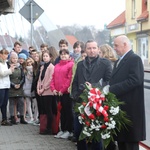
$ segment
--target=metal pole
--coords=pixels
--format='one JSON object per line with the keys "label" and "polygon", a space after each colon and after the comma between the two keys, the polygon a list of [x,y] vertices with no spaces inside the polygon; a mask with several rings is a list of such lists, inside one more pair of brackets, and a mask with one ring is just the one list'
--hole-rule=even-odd
{"label": "metal pole", "polygon": [[30,6],[31,10],[30,8],[31,12],[31,45],[33,45],[33,0],[31,0]]}

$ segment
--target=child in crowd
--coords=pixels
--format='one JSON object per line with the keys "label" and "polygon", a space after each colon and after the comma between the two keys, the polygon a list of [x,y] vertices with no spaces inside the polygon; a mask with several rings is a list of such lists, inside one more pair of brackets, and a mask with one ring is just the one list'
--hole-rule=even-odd
{"label": "child in crowd", "polygon": [[17,113],[17,107],[18,105],[18,110],[20,114],[20,123],[24,124],[28,124],[27,123],[24,119],[24,102],[23,95],[24,97],[23,90],[23,85],[25,81],[24,73],[22,68],[20,64],[18,62],[18,57],[17,53],[13,52],[11,52],[9,62],[10,67],[13,64],[15,67],[14,71],[10,76],[11,87],[9,91],[9,105],[10,103],[9,107],[10,109],[11,123],[14,124],[18,124],[16,123],[16,119],[15,117]]}
{"label": "child in crowd", "polygon": [[[68,49],[68,43],[65,39],[61,39],[59,42],[59,51],[61,51],[63,49]],[[61,59],[59,55],[55,60],[54,64],[55,66],[58,62],[59,64],[59,62]]]}
{"label": "child in crowd", "polygon": [[88,54],[84,51],[86,50],[81,50],[81,56],[83,61],[85,59],[87,55]]}
{"label": "child in crowd", "polygon": [[26,61],[25,76],[25,82],[23,86],[23,88],[26,104],[26,110],[30,118],[30,120],[28,120],[28,123],[33,123],[34,119],[33,120],[32,107],[31,109],[32,98],[31,89],[33,77],[33,67],[34,61],[33,59],[29,57],[29,59],[28,57]]}
{"label": "child in crowd", "polygon": [[50,87],[56,97],[59,97],[60,102],[62,107],[61,112],[61,128],[60,133],[59,131],[57,135],[53,136],[57,138],[62,138],[66,139],[72,134],[73,126],[73,120],[72,105],[72,101],[68,92],[68,89],[70,85],[72,77],[72,69],[74,64],[73,60],[70,59],[69,51],[65,49],[63,49],[59,52],[60,56],[60,60],[61,59],[59,63],[55,66],[54,72],[51,83],[50,82]]}
{"label": "child in crowd", "polygon": [[[27,57],[24,53],[20,53],[18,56],[18,61],[22,68],[24,73],[25,73],[26,67],[26,61]],[[24,118],[26,121],[26,101],[24,98]]]}
{"label": "child in crowd", "polygon": [[3,50],[0,50],[0,107],[2,115],[2,120],[1,125],[4,126],[8,126],[12,125],[7,119],[7,109],[8,97],[10,85],[10,80],[9,75],[14,71],[14,67],[16,66],[12,65],[8,69],[7,60],[9,52],[5,49],[1,49]]}
{"label": "child in crowd", "polygon": [[56,103],[53,97],[53,93],[50,88],[50,85],[49,87],[52,77],[52,75],[54,71],[54,65],[50,62],[51,58],[51,55],[49,51],[47,50],[45,50],[42,55],[42,60],[43,58],[44,63],[41,67],[40,69],[40,73],[37,85],[37,93],[40,97],[41,110],[40,115],[40,120],[41,118],[41,117],[46,115],[44,122],[40,122],[40,128],[42,125],[42,123],[46,122],[47,119],[47,125],[45,130],[43,131],[40,130],[40,134],[52,134],[52,127],[53,115],[56,114],[57,110],[56,109]]}
{"label": "child in crowd", "polygon": [[113,67],[115,62],[117,59],[115,52],[111,46],[107,44],[104,44],[99,47],[100,52],[99,50],[99,56],[103,58],[105,58],[111,61],[112,67]]}
{"label": "child in crowd", "polygon": [[41,113],[41,110],[40,97],[37,93],[37,84],[40,72],[40,67],[45,63],[40,60],[42,60],[40,52],[36,52],[34,58],[33,56],[34,61],[33,70],[33,79],[31,91],[35,96],[35,98],[33,98],[34,112],[34,116],[35,114],[34,118],[37,118],[35,117],[38,113],[38,117],[37,121],[34,122],[33,125],[40,125],[39,117]]}
{"label": "child in crowd", "polygon": [[54,46],[50,46],[48,49],[52,56],[51,57],[51,61],[53,65],[55,61],[55,60],[59,55],[57,50],[56,50]]}

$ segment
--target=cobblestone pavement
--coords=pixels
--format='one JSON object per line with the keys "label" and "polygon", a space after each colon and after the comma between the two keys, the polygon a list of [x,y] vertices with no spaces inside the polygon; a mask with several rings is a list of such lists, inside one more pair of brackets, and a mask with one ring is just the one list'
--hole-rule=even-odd
{"label": "cobblestone pavement", "polygon": [[52,135],[40,135],[39,132],[39,126],[34,126],[30,124],[26,125],[20,124],[16,125],[10,126],[0,126],[0,150],[76,150],[76,147],[74,143],[68,140],[62,139],[57,139]]}

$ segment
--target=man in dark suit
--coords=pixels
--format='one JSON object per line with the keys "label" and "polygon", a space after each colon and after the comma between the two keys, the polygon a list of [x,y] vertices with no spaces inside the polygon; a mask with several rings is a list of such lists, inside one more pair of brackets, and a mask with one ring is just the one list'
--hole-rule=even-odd
{"label": "man in dark suit", "polygon": [[[110,78],[112,70],[111,64],[110,61],[104,58],[100,58],[99,55],[99,50],[98,46],[96,42],[92,40],[90,40],[86,42],[85,46],[85,50],[87,54],[87,57],[82,61],[78,63],[72,86],[72,92],[73,98],[79,102],[79,96],[82,92],[84,88],[84,84],[87,82],[93,84],[97,83],[101,80],[99,79],[103,79],[104,82],[102,83],[108,84],[108,82]],[[74,124],[75,124],[74,126],[75,134],[77,138],[78,139],[80,134],[82,129],[82,125],[79,122],[77,116],[76,116]],[[78,140],[77,143],[77,149],[80,150],[86,150],[88,149],[85,140],[81,140],[81,141]],[[92,142],[92,150],[101,150],[101,143]]]}
{"label": "man in dark suit", "polygon": [[116,140],[118,141],[119,150],[139,150],[139,141],[141,141],[145,140],[146,136],[145,125],[145,117],[144,96],[144,89],[143,85],[144,79],[144,74],[143,65],[140,57],[134,53],[131,49],[131,46],[130,41],[126,36],[122,35],[114,39],[114,49],[116,52],[120,57],[120,59],[115,63],[114,67],[110,81],[110,92],[114,93],[120,101],[126,102],[125,103],[125,105],[121,106],[122,111],[126,111],[128,116],[131,121],[131,125],[126,128],[128,129],[123,129],[118,133],[117,134]]}

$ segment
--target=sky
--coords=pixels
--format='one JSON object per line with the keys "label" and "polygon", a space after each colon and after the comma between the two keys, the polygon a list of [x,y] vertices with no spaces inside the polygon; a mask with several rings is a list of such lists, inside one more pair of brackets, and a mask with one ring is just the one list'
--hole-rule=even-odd
{"label": "sky", "polygon": [[107,24],[107,25],[125,10],[125,0],[73,0],[52,0],[54,1],[48,0],[35,0],[36,3],[40,5],[53,23],[57,25],[63,26],[76,24],[84,26],[89,26],[91,25],[98,29],[103,29],[105,24]]}

